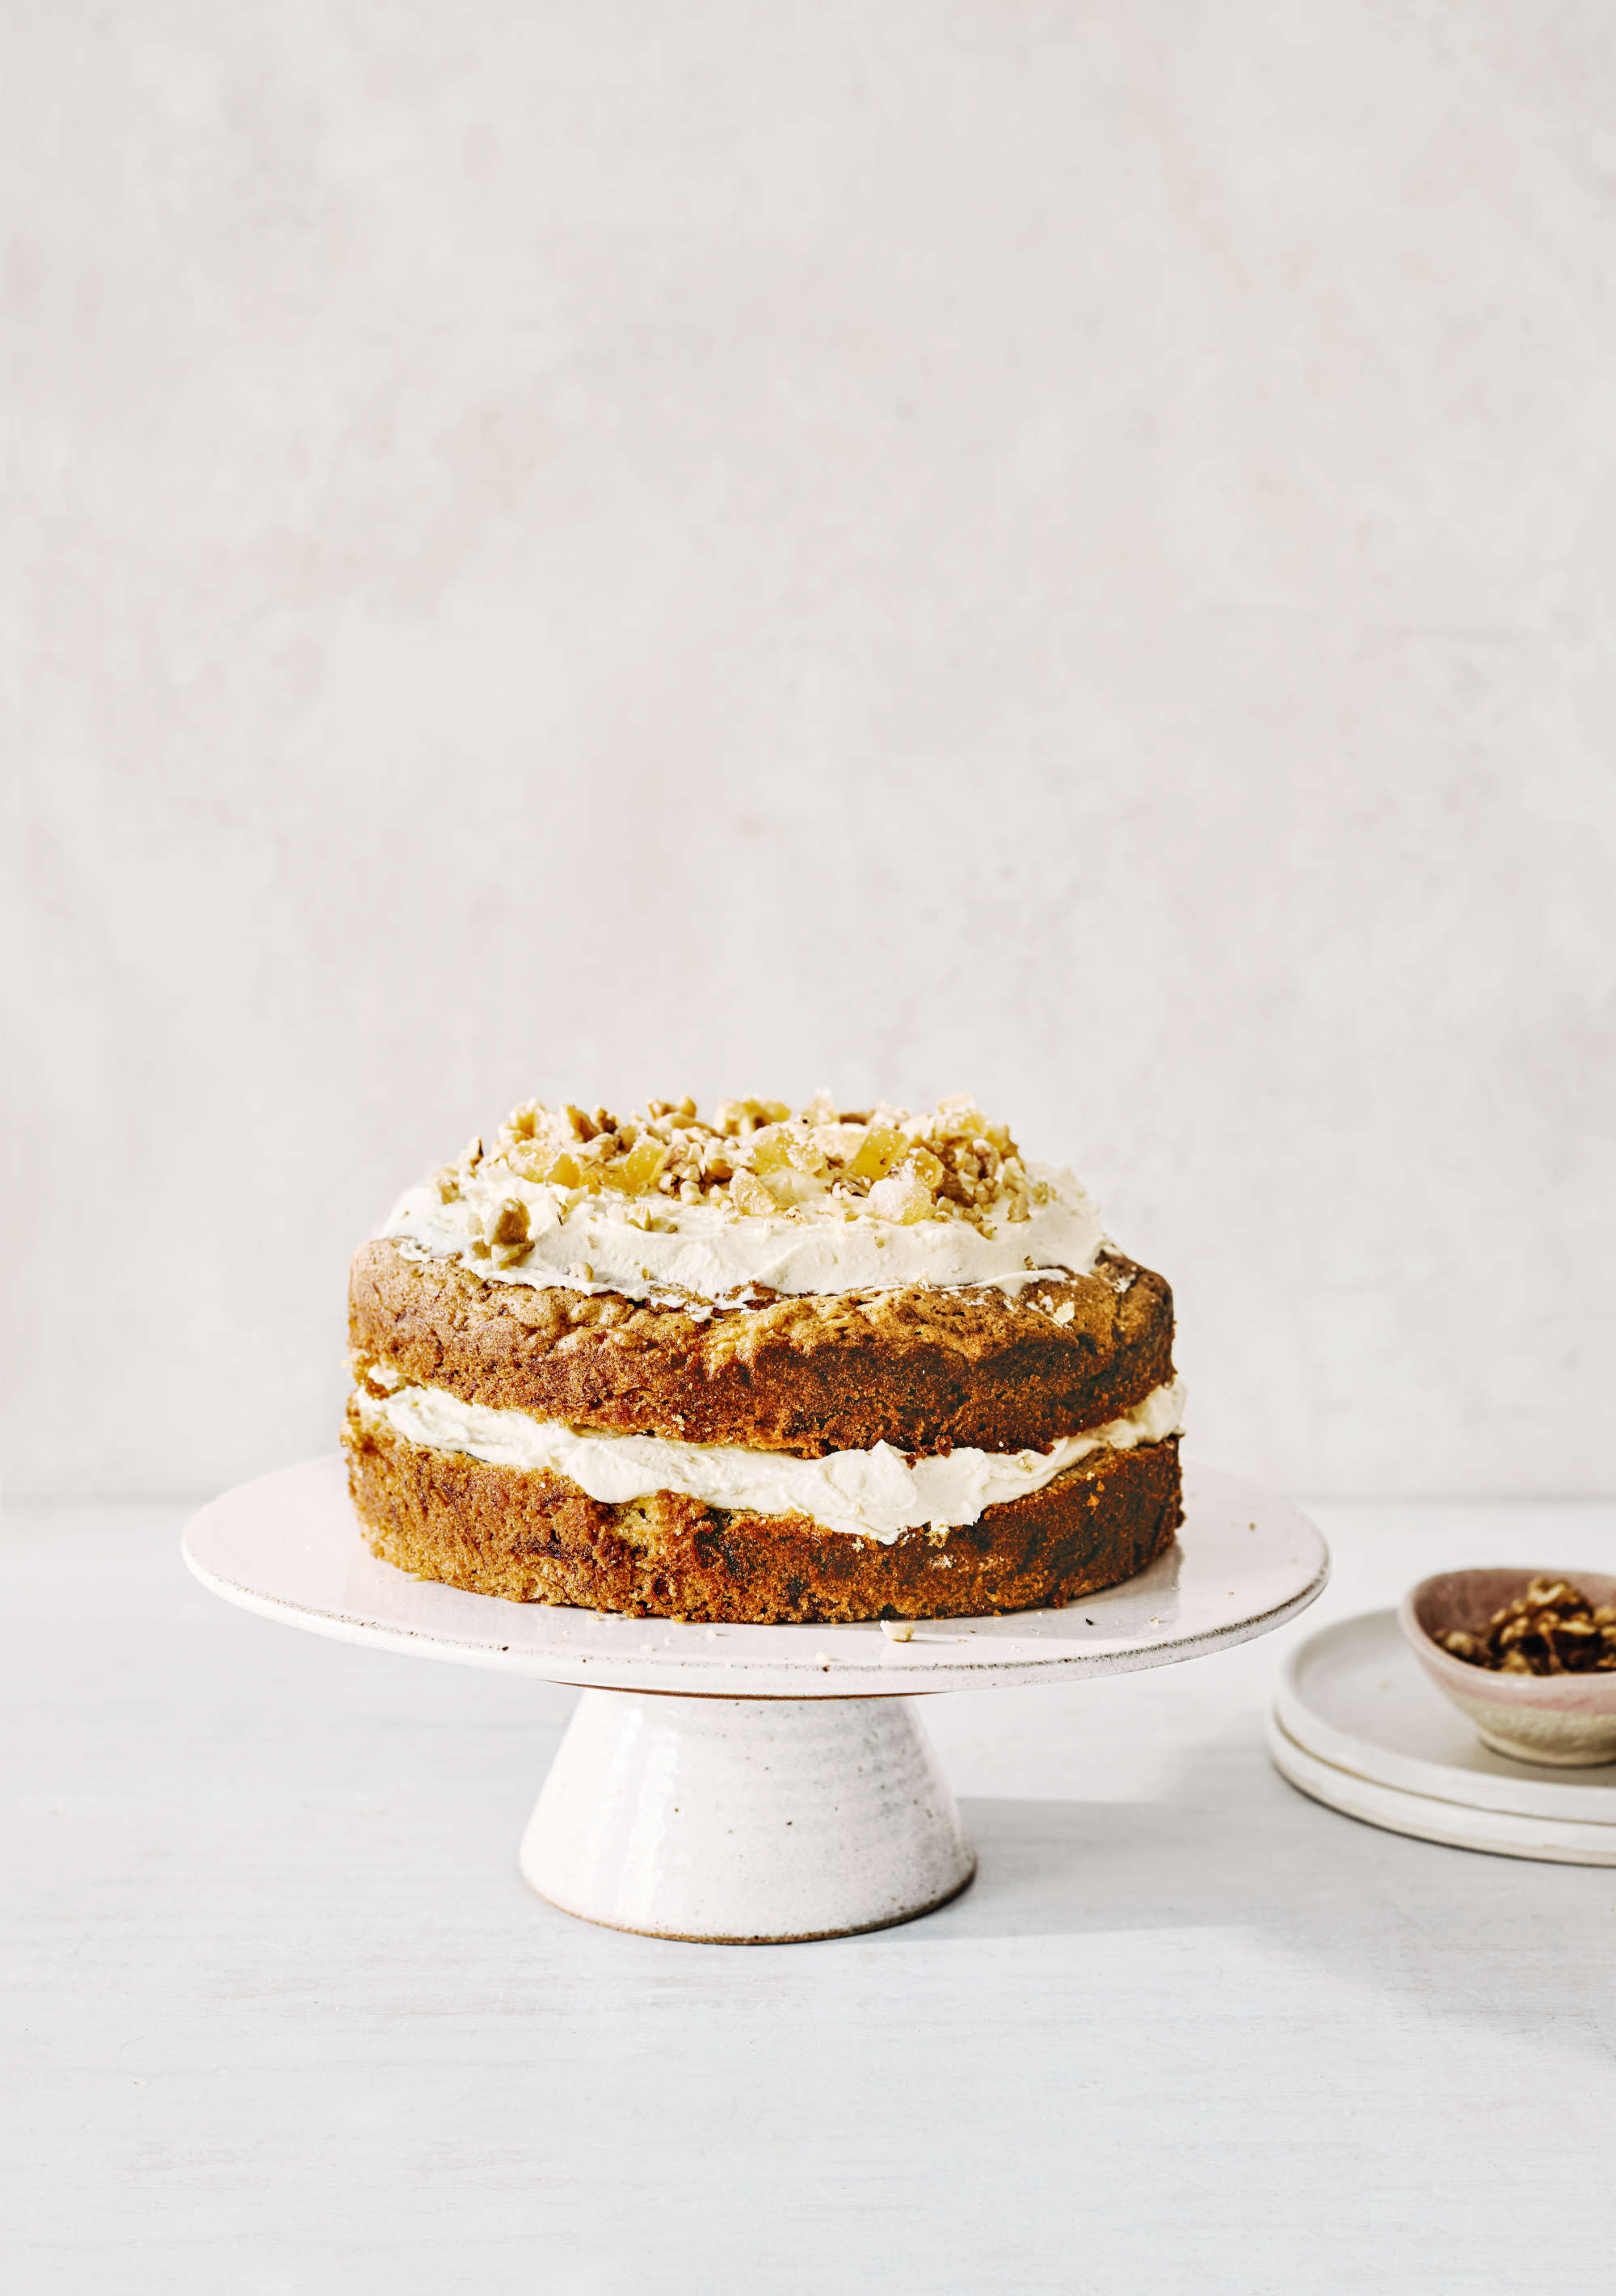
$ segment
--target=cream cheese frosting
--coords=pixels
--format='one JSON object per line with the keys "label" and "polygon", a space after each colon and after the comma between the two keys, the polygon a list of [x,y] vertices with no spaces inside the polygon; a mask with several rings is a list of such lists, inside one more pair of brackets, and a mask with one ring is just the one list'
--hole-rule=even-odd
{"label": "cream cheese frosting", "polygon": [[913,1459],[885,1442],[813,1460],[734,1447],[693,1445],[655,1436],[592,1436],[518,1410],[477,1406],[431,1387],[399,1387],[380,1401],[361,1388],[357,1398],[362,1419],[384,1422],[411,1442],[521,1470],[563,1475],[600,1504],[618,1505],[663,1491],[677,1491],[713,1507],[770,1515],[805,1515],[825,1529],[891,1544],[906,1530],[946,1530],[974,1523],[987,1508],[1037,1492],[1095,1449],[1130,1449],[1180,1431],[1184,1386],[1178,1380],[1154,1390],[1125,1415],[1063,1439],[1047,1453],[1029,1449],[1001,1454],[962,1447],[947,1456]]}
{"label": "cream cheese frosting", "polygon": [[[454,1198],[446,1201],[434,1184],[408,1190],[377,1232],[412,1256],[462,1263],[486,1281],[619,1293],[636,1300],[691,1297],[715,1301],[742,1297],[755,1284],[792,1296],[891,1289],[924,1283],[945,1288],[990,1283],[1014,1292],[1035,1275],[1087,1272],[1106,1240],[1096,1206],[1069,1171],[1035,1165],[1029,1171],[1049,1193],[1017,1219],[1008,1209],[985,1213],[979,1226],[962,1220],[896,1221],[863,1211],[851,1218],[833,1201],[740,1216],[716,1202],[652,1199],[653,1208],[604,1195],[588,1195],[523,1178],[504,1165],[463,1173]],[[526,1211],[526,1250],[520,1262],[507,1262],[488,1241],[511,1202]]]}

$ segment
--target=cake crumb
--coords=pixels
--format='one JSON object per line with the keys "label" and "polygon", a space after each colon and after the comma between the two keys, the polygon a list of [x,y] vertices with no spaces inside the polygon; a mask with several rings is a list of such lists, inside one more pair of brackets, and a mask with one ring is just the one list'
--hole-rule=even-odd
{"label": "cake crumb", "polygon": [[913,1640],[915,1623],[912,1620],[882,1618],[879,1622],[883,1636],[890,1642],[906,1644]]}

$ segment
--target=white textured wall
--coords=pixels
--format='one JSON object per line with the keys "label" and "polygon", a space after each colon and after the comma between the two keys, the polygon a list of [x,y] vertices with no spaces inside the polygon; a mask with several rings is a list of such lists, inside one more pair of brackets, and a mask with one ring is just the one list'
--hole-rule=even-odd
{"label": "white textured wall", "polygon": [[677,1090],[979,1095],[1097,1186],[1120,1240],[1175,1278],[1202,1448],[1312,1491],[1578,1492],[1611,1485],[1615,522],[1616,17],[1602,0],[1270,4],[684,5],[62,0],[8,15],[0,86],[11,497],[0,533],[15,699],[6,845],[7,1474],[14,1489],[201,1488],[329,1445],[338,1401],[345,1255],[396,1187],[528,1092],[622,1102]]}

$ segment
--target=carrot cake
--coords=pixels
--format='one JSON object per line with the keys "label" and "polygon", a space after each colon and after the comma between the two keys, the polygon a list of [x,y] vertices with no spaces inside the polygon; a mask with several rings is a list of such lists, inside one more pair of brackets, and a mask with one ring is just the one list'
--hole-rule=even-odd
{"label": "carrot cake", "polygon": [[1169,1545],[1181,1518],[1172,1300],[1168,1283],[1107,1242],[1093,1202],[1068,1172],[1025,1162],[1006,1128],[960,1097],[927,1112],[839,1110],[824,1093],[801,1111],[756,1099],[723,1103],[704,1121],[692,1102],[654,1102],[635,1119],[529,1103],[401,1201],[351,1266],[349,1333],[355,1381],[344,1432],[354,1504],[373,1552],[415,1575],[504,1597],[684,1620],[780,1622],[965,1616],[1059,1605],[1132,1577]]}

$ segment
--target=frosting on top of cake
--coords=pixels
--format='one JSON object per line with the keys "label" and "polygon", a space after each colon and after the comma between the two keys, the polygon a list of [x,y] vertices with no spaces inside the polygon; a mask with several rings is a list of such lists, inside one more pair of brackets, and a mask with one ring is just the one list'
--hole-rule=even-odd
{"label": "frosting on top of cake", "polygon": [[479,1139],[430,1184],[406,1192],[379,1233],[409,1252],[461,1262],[488,1280],[707,1302],[742,1299],[757,1287],[797,1296],[928,1283],[943,1287],[990,1283],[1015,1292],[1033,1275],[1087,1271],[1105,1240],[1095,1206],[1069,1172],[1024,1161],[1007,1128],[961,1095],[922,1114],[890,1107],[841,1112],[824,1092],[801,1111],[759,1100],[723,1103],[708,1122],[691,1102],[653,1102],[634,1119],[529,1102],[512,1112],[488,1149]]}

